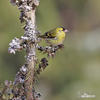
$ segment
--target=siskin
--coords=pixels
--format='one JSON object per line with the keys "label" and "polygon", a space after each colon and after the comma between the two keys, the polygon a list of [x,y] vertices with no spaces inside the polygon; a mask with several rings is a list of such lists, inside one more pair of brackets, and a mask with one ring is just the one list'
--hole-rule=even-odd
{"label": "siskin", "polygon": [[47,43],[53,46],[55,46],[63,44],[64,39],[65,41],[66,32],[68,32],[68,30],[62,27],[58,27],[56,28],[51,30],[45,33],[43,34],[45,35],[40,35],[39,37],[46,40]]}

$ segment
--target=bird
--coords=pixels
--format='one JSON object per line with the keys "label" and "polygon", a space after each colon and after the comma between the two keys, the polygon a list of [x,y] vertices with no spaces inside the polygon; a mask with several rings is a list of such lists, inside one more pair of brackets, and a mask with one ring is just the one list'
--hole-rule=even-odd
{"label": "bird", "polygon": [[45,39],[48,44],[52,46],[55,46],[63,44],[64,40],[65,40],[66,34],[68,31],[68,30],[63,27],[57,27],[49,31],[44,33],[43,35],[39,35],[40,38]]}

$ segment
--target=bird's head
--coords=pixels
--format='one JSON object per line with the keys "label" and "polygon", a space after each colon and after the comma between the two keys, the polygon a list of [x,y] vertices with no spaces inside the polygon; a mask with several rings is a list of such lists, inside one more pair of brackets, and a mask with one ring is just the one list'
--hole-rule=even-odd
{"label": "bird's head", "polygon": [[58,31],[62,31],[66,33],[69,32],[68,30],[63,27],[58,27],[57,29]]}

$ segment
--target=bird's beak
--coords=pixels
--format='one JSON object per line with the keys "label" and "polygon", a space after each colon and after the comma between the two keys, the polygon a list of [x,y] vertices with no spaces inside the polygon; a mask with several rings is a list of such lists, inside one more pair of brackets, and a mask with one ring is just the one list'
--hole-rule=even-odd
{"label": "bird's beak", "polygon": [[66,28],[64,31],[65,32],[69,32]]}

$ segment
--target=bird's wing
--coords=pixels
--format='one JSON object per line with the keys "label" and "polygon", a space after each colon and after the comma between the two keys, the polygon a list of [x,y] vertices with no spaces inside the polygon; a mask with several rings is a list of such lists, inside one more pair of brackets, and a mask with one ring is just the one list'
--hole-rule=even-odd
{"label": "bird's wing", "polygon": [[55,38],[56,37],[54,29],[52,30],[51,30],[45,33],[44,35],[48,38]]}

